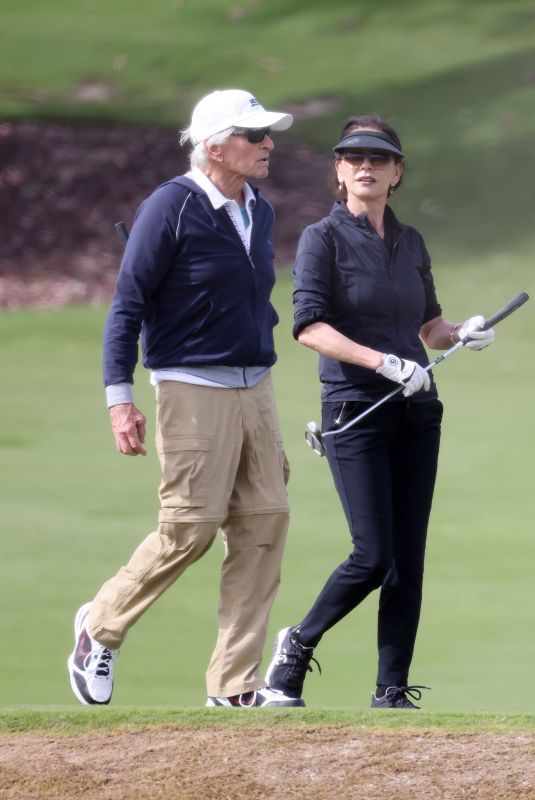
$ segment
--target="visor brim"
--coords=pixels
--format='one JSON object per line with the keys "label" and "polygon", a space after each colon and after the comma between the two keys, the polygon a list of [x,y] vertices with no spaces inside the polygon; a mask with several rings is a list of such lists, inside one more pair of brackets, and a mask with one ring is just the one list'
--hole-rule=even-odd
{"label": "visor brim", "polygon": [[335,155],[342,156],[345,152],[363,149],[370,149],[388,152],[402,159],[404,155],[402,151],[384,134],[380,132],[370,131],[363,131],[357,130],[343,137],[333,148]]}

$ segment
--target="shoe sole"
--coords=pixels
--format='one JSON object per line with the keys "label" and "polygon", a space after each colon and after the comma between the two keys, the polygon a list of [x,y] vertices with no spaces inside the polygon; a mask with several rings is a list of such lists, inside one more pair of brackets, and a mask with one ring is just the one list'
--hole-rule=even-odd
{"label": "shoe sole", "polygon": [[75,645],[73,651],[69,657],[67,663],[69,674],[71,690],[80,703],[86,705],[97,704],[89,701],[81,692],[76,681],[76,675],[77,673],[74,661],[75,654],[79,636],[85,620],[89,612],[90,603],[85,603],[78,611],[75,618],[74,627],[74,635]]}
{"label": "shoe sole", "polygon": [[241,706],[234,706],[229,702],[223,702],[217,699],[212,698],[208,697],[204,707],[211,707],[215,708],[224,707],[230,707],[230,708],[234,707],[238,708]]}
{"label": "shoe sole", "polygon": [[272,658],[266,672],[265,679],[266,683],[270,686],[270,679],[274,669],[278,666],[275,662],[275,657],[281,652],[282,644],[288,633],[291,628],[291,626],[280,630],[275,639],[275,640],[272,652]]}
{"label": "shoe sole", "polygon": [[258,707],[263,708],[271,708],[284,707],[288,708],[293,707],[305,707],[306,705],[302,698],[293,698],[288,700],[278,702],[276,701],[270,701]]}
{"label": "shoe sole", "polygon": [[280,702],[274,701],[269,701],[265,703],[257,705],[249,705],[235,706],[229,702],[216,698],[208,697],[204,707],[219,708],[241,708],[245,709],[254,708],[266,708],[289,707],[305,707],[305,702],[301,698],[289,699]]}

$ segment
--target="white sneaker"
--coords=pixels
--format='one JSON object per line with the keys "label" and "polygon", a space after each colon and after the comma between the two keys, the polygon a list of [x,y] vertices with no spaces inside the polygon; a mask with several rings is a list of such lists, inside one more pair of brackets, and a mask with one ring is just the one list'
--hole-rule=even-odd
{"label": "white sneaker", "polygon": [[119,650],[111,650],[98,642],[91,637],[85,625],[91,604],[86,602],[77,612],[74,625],[75,647],[67,662],[70,679],[70,685],[75,696],[83,704],[109,704],[113,688],[113,662],[118,658]]}
{"label": "white sneaker", "polygon": [[300,707],[305,706],[305,702],[300,698],[289,697],[285,695],[280,691],[274,690],[267,687],[256,690],[227,697],[218,697],[208,696],[205,707],[239,707],[243,708],[264,707]]}

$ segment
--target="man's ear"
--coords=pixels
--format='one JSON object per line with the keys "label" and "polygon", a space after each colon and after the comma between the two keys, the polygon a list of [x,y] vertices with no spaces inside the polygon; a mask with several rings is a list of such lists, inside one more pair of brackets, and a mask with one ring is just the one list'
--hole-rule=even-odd
{"label": "man's ear", "polygon": [[216,162],[221,163],[223,160],[223,153],[221,144],[209,144],[206,140],[203,144],[210,159]]}

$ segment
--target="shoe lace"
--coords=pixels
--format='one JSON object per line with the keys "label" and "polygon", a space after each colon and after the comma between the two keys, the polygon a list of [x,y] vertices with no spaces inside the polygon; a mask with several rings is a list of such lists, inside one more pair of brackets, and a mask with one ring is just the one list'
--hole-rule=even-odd
{"label": "shoe lace", "polygon": [[118,658],[118,651],[113,651],[102,645],[96,650],[92,650],[86,657],[84,665],[85,669],[89,670],[99,677],[107,678],[110,674],[110,663]]}
{"label": "shoe lace", "polygon": [[[408,697],[419,702],[422,696],[421,689],[431,690],[430,687],[419,685],[410,685],[412,686],[390,687],[388,688],[385,694],[394,702],[398,700],[405,700],[409,703]],[[419,706],[415,706],[416,708],[420,708]]]}
{"label": "shoe lace", "polygon": [[321,667],[317,659],[313,657],[313,648],[304,646],[294,637],[290,637],[291,649],[284,652],[284,662],[289,667],[286,680],[291,685],[300,685],[306,672],[314,672],[310,662],[312,662],[317,666],[319,674],[321,675]]}

